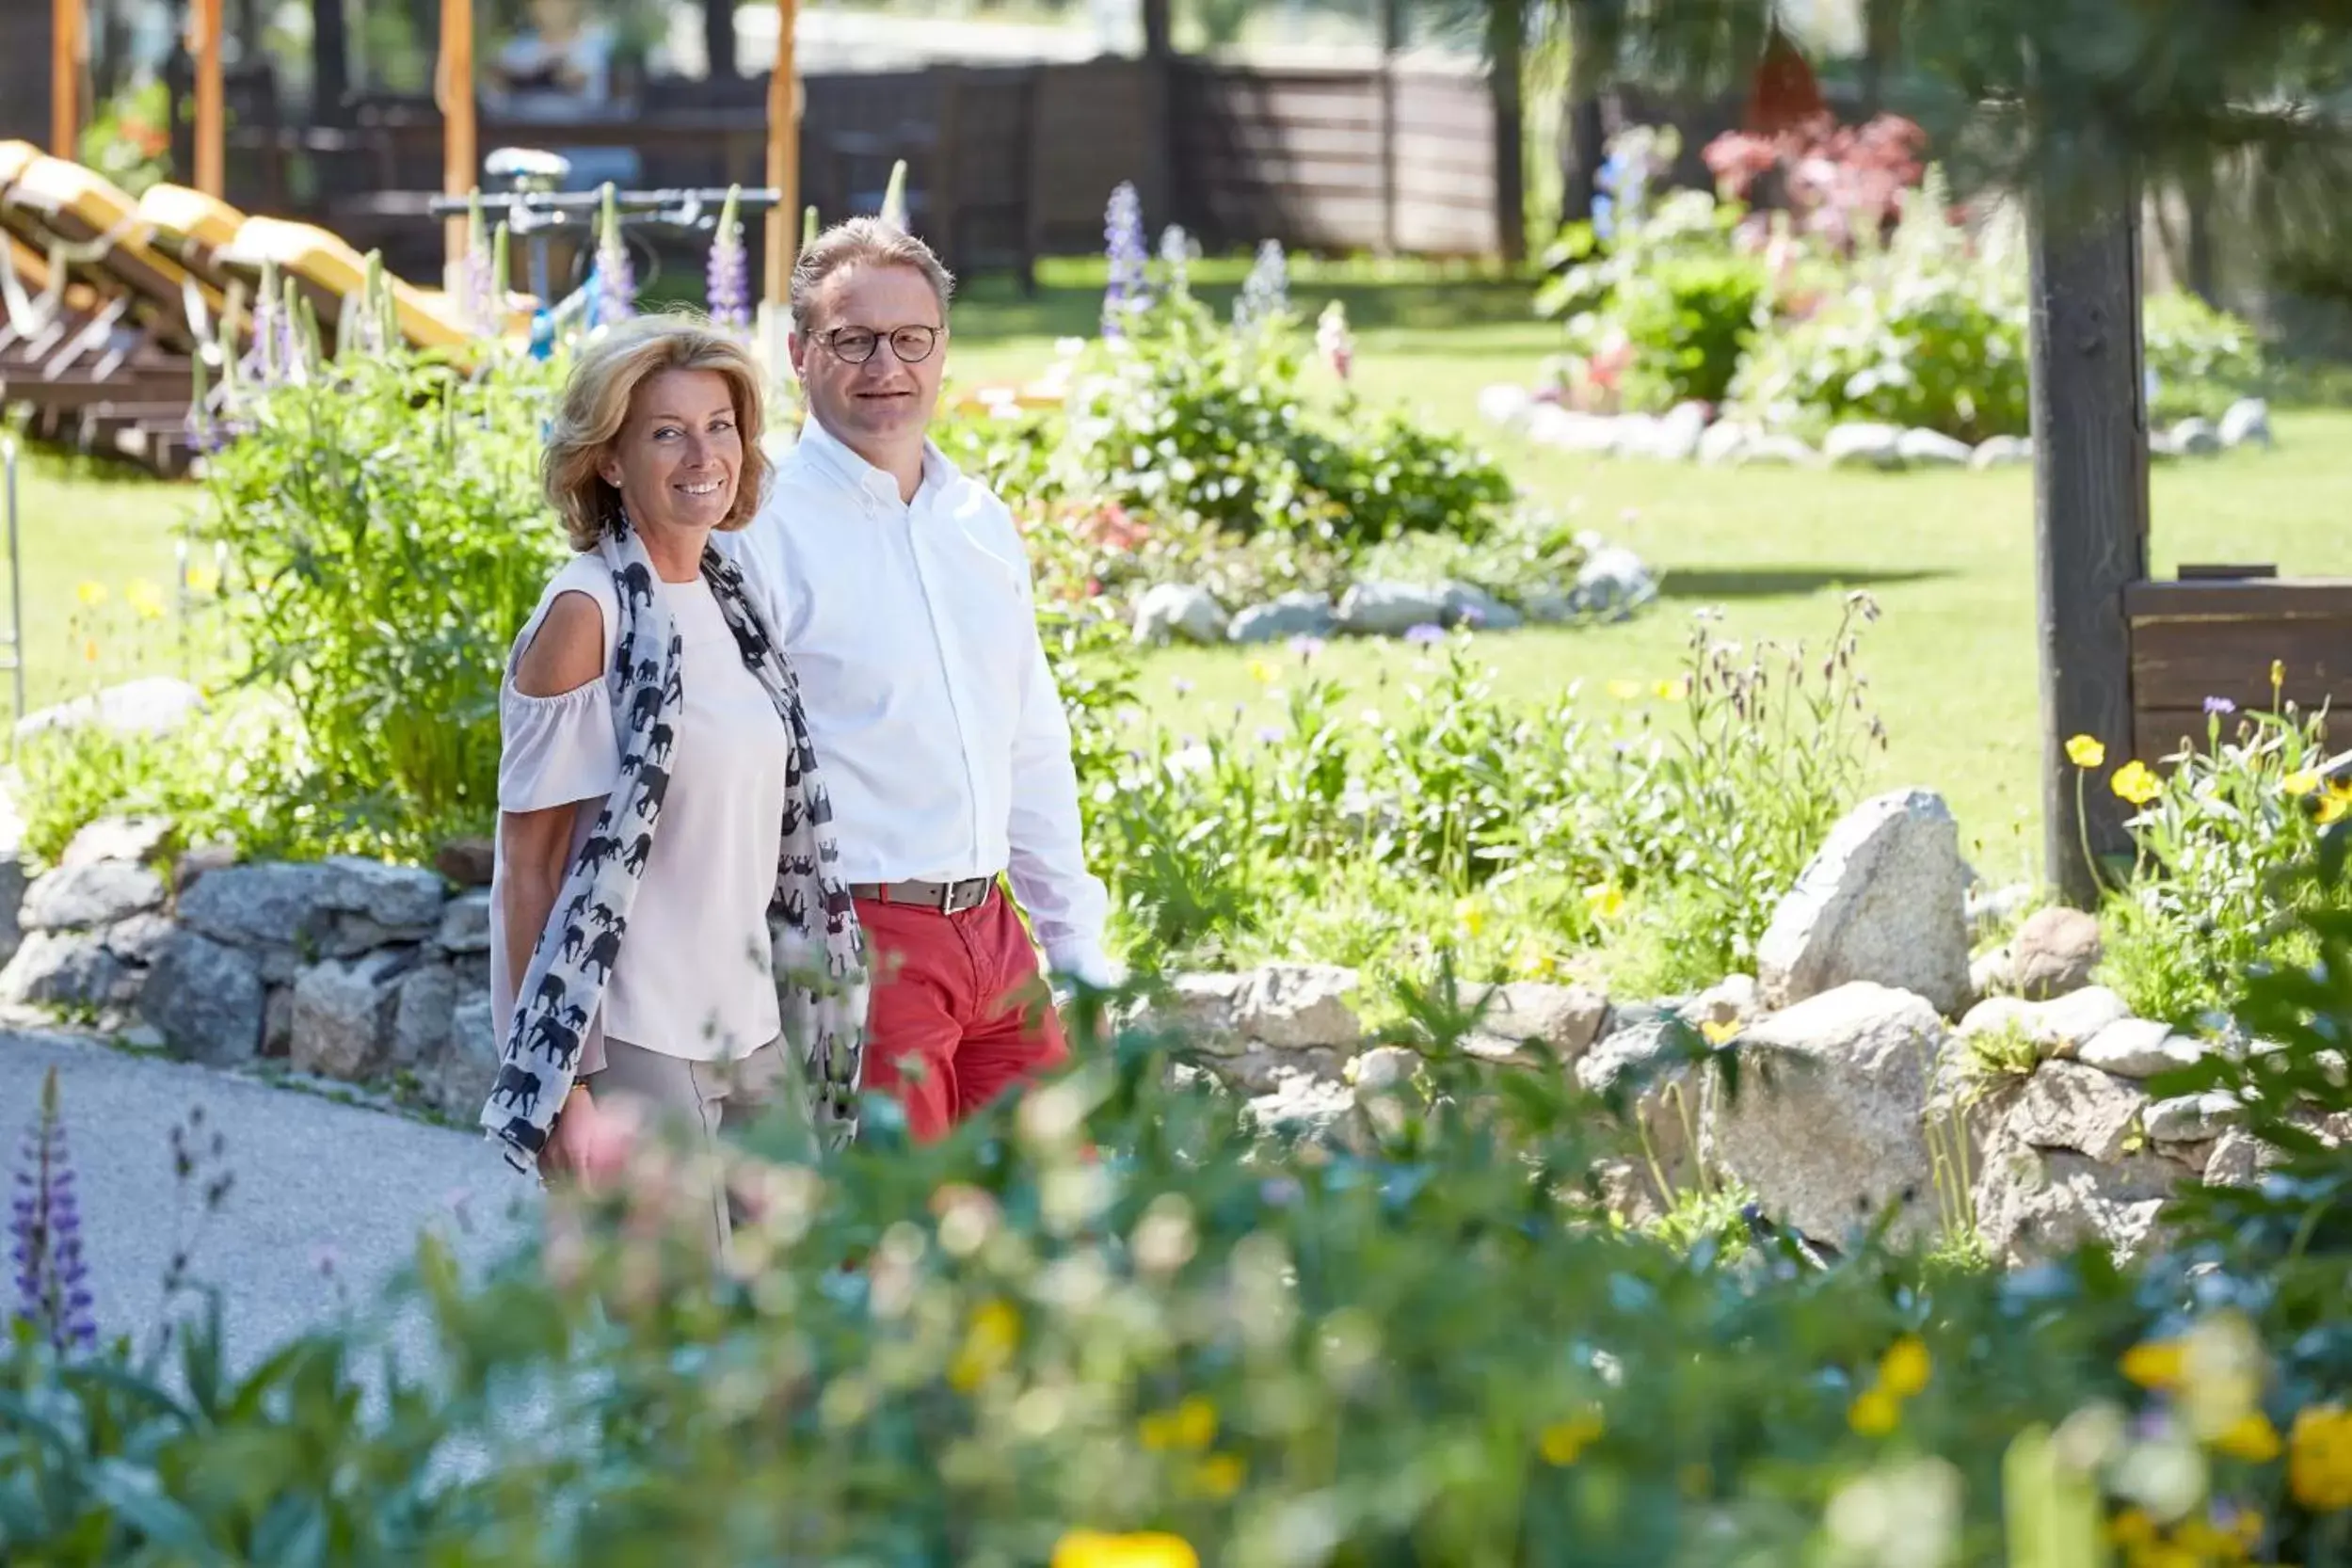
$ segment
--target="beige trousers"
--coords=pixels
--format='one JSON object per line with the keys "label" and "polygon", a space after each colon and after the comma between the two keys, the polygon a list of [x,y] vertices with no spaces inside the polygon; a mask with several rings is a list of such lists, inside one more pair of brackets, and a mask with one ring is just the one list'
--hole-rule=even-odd
{"label": "beige trousers", "polygon": [[[682,1127],[699,1138],[706,1152],[715,1154],[722,1131],[738,1130],[758,1119],[785,1094],[792,1080],[780,1036],[732,1062],[696,1062],[670,1056],[607,1036],[603,1042],[602,1063],[584,1080],[600,1105],[609,1099],[629,1099],[650,1119]],[[710,1195],[714,1256],[723,1255],[730,1240],[733,1216],[723,1182],[712,1181]]]}

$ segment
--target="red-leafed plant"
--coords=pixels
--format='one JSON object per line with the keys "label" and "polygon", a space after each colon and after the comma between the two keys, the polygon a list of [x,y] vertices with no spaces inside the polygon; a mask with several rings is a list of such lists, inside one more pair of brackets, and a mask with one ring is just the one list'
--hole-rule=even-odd
{"label": "red-leafed plant", "polygon": [[1907,192],[1917,188],[1924,173],[1924,132],[1912,120],[1884,113],[1859,126],[1839,125],[1827,114],[1811,117],[1791,129],[1768,136],[1746,131],[1726,133],[1708,144],[1702,154],[1724,196],[1746,201],[1758,183],[1774,176],[1800,232],[1848,251],[1861,235],[1884,238],[1899,217]]}

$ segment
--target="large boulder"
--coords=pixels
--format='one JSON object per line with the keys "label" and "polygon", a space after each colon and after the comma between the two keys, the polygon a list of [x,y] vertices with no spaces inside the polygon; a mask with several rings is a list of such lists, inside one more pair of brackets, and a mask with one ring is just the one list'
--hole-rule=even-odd
{"label": "large boulder", "polygon": [[2103,1163],[2068,1149],[2038,1149],[2010,1138],[1996,1137],[1981,1161],[1972,1198],[1977,1234],[1994,1260],[2011,1268],[2061,1256],[2084,1244],[2097,1243],[2121,1261],[2138,1253],[2155,1232],[2165,1201],[2182,1177],[2177,1166],[2148,1154],[2135,1155],[2120,1163]]}
{"label": "large boulder", "polygon": [[1673,1208],[1677,1195],[1696,1183],[1700,1173],[1701,1126],[1704,1112],[1704,1082],[1699,1058],[1704,1045],[1678,1019],[1662,1012],[1608,1031],[1576,1063],[1575,1075],[1581,1089],[1621,1101],[1629,1126],[1638,1131],[1642,1158],[1601,1173],[1612,1205],[1636,1224],[1659,1216]]}
{"label": "large boulder", "polygon": [[1138,1029],[1168,1032],[1189,1048],[1231,1053],[1242,1046],[1240,1024],[1240,1000],[1251,978],[1247,975],[1215,972],[1177,974],[1168,979],[1165,999],[1154,999],[1137,1010],[1131,1023]]}
{"label": "large boulder", "polygon": [[1708,1124],[1709,1162],[1752,1188],[1769,1215],[1832,1243],[1892,1209],[1894,1234],[1911,1240],[1931,1235],[1937,1221],[1932,1164],[1923,1126],[1930,1071],[1944,1047],[1944,1030],[1934,1007],[1919,995],[1857,981],[1752,1023],[1738,1039],[1736,1094],[1718,1082]]}
{"label": "large boulder", "polygon": [[427,1104],[446,1114],[469,1119],[478,1112],[495,1080],[499,1060],[499,1044],[488,990],[461,987],[450,1011],[447,1035],[438,1054],[424,1060],[415,1068],[420,1089]]}
{"label": "large boulder", "polygon": [[40,876],[26,891],[22,907],[22,923],[29,929],[53,931],[78,930],[107,925],[161,905],[166,893],[161,878],[146,866],[125,861],[104,860],[57,868]]}
{"label": "large boulder", "polygon": [[295,1068],[351,1081],[374,1077],[391,1061],[402,978],[414,960],[411,952],[389,951],[353,959],[329,959],[301,968],[294,984],[290,1058]]}
{"label": "large boulder", "polygon": [[1957,824],[1940,795],[1913,789],[1867,800],[1838,824],[1777,910],[1758,948],[1758,978],[1767,1005],[1783,1007],[1856,981],[1866,981],[1920,995],[1946,1016],[1957,1016],[1970,1000],[1969,942],[1962,906],[1969,873],[1960,853]]}
{"label": "large boulder", "polygon": [[398,980],[389,1064],[395,1068],[414,1070],[436,1061],[447,1051],[456,1005],[459,995],[459,983],[455,968],[442,962],[419,963]]}
{"label": "large boulder", "polygon": [[2087,987],[2104,953],[2097,917],[2083,911],[2058,905],[2034,911],[2021,925],[2009,944],[2012,984],[2020,996],[2040,1001]]}
{"label": "large boulder", "polygon": [[323,863],[326,876],[318,894],[318,906],[328,920],[316,939],[317,950],[326,956],[354,956],[387,944],[416,942],[433,935],[440,923],[444,901],[444,885],[439,873],[426,868],[395,865],[354,856],[336,856]]}
{"label": "large boulder", "polygon": [[155,859],[172,832],[172,824],[165,817],[116,817],[94,819],[78,830],[58,860],[59,867],[69,869],[110,861],[145,863]]}
{"label": "large boulder", "polygon": [[1658,592],[1656,583],[1639,555],[1623,546],[1604,546],[1592,551],[1579,567],[1571,600],[1577,613],[1621,618],[1653,600]]}
{"label": "large boulder", "polygon": [[103,1009],[125,1005],[136,999],[142,976],[110,951],[101,931],[29,931],[5,968],[0,968],[0,1001],[48,1006]]}
{"label": "large boulder", "polygon": [[434,936],[434,945],[445,952],[469,954],[488,952],[490,942],[490,894],[487,888],[472,888],[451,900],[443,906]]}
{"label": "large boulder", "polygon": [[1320,1048],[1351,1054],[1362,1039],[1362,1025],[1354,1007],[1361,984],[1356,970],[1327,965],[1274,963],[1253,971],[1234,1000],[1234,1029],[1243,1038],[1276,1049],[1292,1050]]}
{"label": "large boulder", "polygon": [[1272,602],[1246,608],[1234,616],[1225,633],[1230,641],[1241,644],[1255,644],[1283,640],[1294,636],[1320,636],[1329,634],[1336,622],[1326,596],[1307,589],[1283,594]]}
{"label": "large boulder", "polygon": [[182,928],[160,944],[140,1000],[140,1015],[161,1033],[168,1048],[177,1056],[219,1066],[232,1066],[254,1060],[262,1049],[265,1017],[265,995],[258,965],[250,954]]}
{"label": "large boulder", "polygon": [[1501,985],[1491,996],[1480,1028],[1464,1046],[1478,1054],[1498,1057],[1515,1056],[1527,1041],[1538,1042],[1566,1065],[1574,1064],[1592,1048],[1609,1009],[1607,997],[1581,987],[1520,981]]}
{"label": "large boulder", "polygon": [[1349,633],[1377,636],[1397,636],[1418,625],[1437,625],[1448,616],[1448,596],[1443,586],[1368,580],[1352,584],[1341,597],[1336,610],[1338,630]]}
{"label": "large boulder", "polygon": [[314,942],[326,922],[321,899],[334,874],[324,865],[283,862],[262,862],[211,870],[183,894],[177,911],[183,924],[216,940],[241,945],[292,949]]}
{"label": "large boulder", "polygon": [[1224,639],[1229,620],[1210,591],[1193,584],[1162,583],[1148,589],[1137,606],[1132,637],[1137,644],[1163,644],[1176,637],[1196,644],[1212,644]]}
{"label": "large boulder", "polygon": [[2124,1155],[2135,1141],[2133,1134],[2150,1104],[2146,1094],[2130,1082],[2075,1062],[2048,1062],[2036,1070],[2001,1119],[2006,1136],[2035,1148],[2071,1150],[2101,1163],[2112,1162]]}
{"label": "large boulder", "polygon": [[1450,625],[1465,625],[1480,631],[1507,631],[1516,629],[1525,621],[1520,612],[1493,594],[1474,584],[1461,582],[1448,582],[1443,585],[1445,623]]}
{"label": "large boulder", "polygon": [[2196,1064],[2205,1054],[2203,1044],[2192,1037],[2180,1034],[2159,1020],[2128,1017],[2115,1021],[2077,1047],[2074,1058],[2087,1066],[2124,1079],[2145,1079]]}
{"label": "large boulder", "polygon": [[1958,1032],[1964,1038],[2005,1032],[2014,1033],[2039,1046],[2042,1056],[2070,1057],[2110,1027],[2130,1017],[2129,1006],[2119,994],[2104,986],[2088,986],[2046,1001],[2034,1002],[2014,997],[1992,997],[1975,1005],[1961,1019]]}

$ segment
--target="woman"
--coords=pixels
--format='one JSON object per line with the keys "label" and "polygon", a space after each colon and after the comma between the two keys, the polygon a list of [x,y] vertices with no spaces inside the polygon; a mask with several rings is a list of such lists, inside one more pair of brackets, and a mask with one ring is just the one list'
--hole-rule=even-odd
{"label": "woman", "polygon": [[[481,1120],[517,1168],[578,1178],[595,1165],[600,1116],[616,1101],[694,1128],[707,1144],[805,1081],[814,1120],[839,1134],[855,1096],[865,1006],[862,939],[837,857],[794,680],[738,571],[710,544],[713,531],[741,529],[755,515],[764,475],[758,369],[736,342],[683,317],[645,317],[607,332],[582,352],[547,438],[542,483],[576,553],[552,578],[511,650],[502,689],[502,751],[491,943],[493,1006],[504,1030],[500,1071]],[[713,1244],[724,1248],[730,1229],[724,1194],[711,1192]]]}

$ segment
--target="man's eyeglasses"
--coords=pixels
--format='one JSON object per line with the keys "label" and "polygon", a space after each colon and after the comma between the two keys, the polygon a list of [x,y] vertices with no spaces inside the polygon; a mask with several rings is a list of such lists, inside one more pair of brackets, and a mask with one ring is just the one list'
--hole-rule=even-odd
{"label": "man's eyeglasses", "polygon": [[912,364],[923,361],[933,354],[947,328],[912,324],[895,328],[886,334],[859,327],[841,327],[812,335],[835,356],[847,363],[862,364],[871,360],[886,338],[895,357],[903,363]]}

